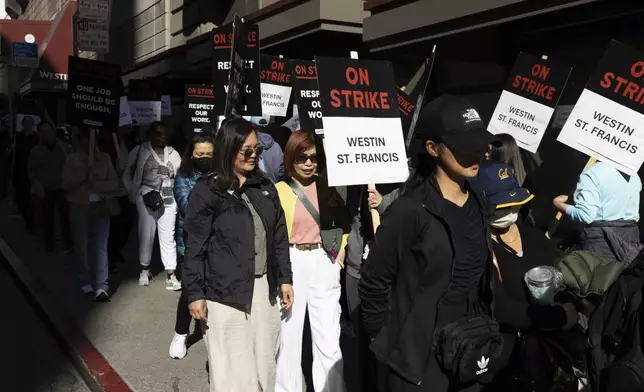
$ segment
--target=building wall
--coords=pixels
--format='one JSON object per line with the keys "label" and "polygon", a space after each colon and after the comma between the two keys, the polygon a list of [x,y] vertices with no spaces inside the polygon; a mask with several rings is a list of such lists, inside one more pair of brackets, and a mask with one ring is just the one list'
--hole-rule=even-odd
{"label": "building wall", "polygon": [[31,20],[49,20],[53,18],[58,10],[62,8],[69,0],[30,0],[28,5],[20,17],[20,19]]}

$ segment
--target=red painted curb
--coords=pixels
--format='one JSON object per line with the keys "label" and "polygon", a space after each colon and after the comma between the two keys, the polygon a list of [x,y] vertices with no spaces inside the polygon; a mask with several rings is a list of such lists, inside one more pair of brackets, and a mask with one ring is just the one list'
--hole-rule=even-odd
{"label": "red painted curb", "polygon": [[89,388],[94,392],[134,392],[93,345],[80,328],[76,324],[66,321],[72,319],[65,316],[65,312],[59,306],[37,283],[28,268],[4,240],[0,237],[0,251],[7,262],[9,269],[15,274],[29,296],[38,305],[39,309],[35,309],[43,316],[43,320],[57,339],[63,346],[75,367]]}
{"label": "red painted curb", "polygon": [[75,351],[79,354],[85,364],[102,389],[102,391],[109,392],[132,392],[132,390],[99,352],[91,343],[88,339],[83,339],[76,343]]}

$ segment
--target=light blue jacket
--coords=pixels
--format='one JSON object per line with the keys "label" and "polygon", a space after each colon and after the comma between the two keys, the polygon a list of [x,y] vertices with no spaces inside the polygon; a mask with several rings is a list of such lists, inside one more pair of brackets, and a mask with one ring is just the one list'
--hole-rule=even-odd
{"label": "light blue jacket", "polygon": [[572,220],[588,225],[598,221],[639,221],[640,195],[642,184],[638,175],[627,177],[611,166],[603,162],[599,162],[581,174],[574,195],[574,205],[569,206],[565,213]]}

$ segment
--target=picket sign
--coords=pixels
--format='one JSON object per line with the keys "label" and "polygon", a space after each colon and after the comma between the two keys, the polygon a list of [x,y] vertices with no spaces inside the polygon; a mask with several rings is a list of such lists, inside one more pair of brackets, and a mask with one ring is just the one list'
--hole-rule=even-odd
{"label": "picket sign", "polygon": [[[371,216],[374,233],[375,234],[380,224],[380,216],[377,210],[375,209],[370,209]],[[350,54],[351,59],[358,59],[358,52],[356,51],[351,51]],[[368,190],[371,190],[376,191],[376,188],[375,184],[368,184]]]}
{"label": "picket sign", "polygon": [[[560,223],[563,214],[560,210],[556,215],[555,219],[549,227],[546,233],[546,237],[547,239],[551,239],[552,234],[553,235],[557,228]],[[597,162],[596,158],[592,157],[590,157],[582,171],[582,173],[591,168]]]}

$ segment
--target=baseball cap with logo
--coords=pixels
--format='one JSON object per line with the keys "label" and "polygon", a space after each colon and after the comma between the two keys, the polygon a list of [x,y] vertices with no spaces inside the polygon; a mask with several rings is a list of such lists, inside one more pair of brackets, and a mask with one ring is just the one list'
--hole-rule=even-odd
{"label": "baseball cap with logo", "polygon": [[486,162],[480,169],[477,179],[473,184],[474,188],[483,194],[488,204],[491,209],[499,209],[520,206],[527,203],[535,197],[525,188],[521,187],[515,178],[513,168],[509,165],[502,163],[492,163]]}
{"label": "baseball cap with logo", "polygon": [[488,149],[489,144],[495,142],[496,138],[488,132],[476,109],[467,99],[448,94],[444,94],[427,104],[420,113],[416,127],[417,136],[424,142],[428,140],[440,140],[451,149],[464,154],[484,154]]}

